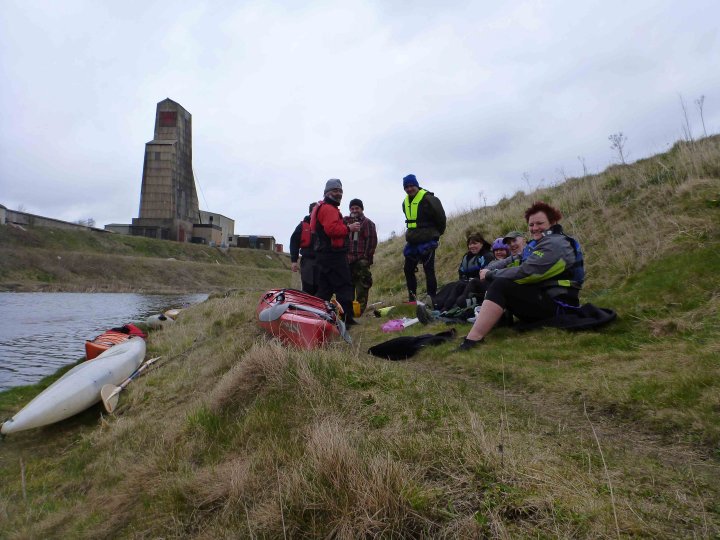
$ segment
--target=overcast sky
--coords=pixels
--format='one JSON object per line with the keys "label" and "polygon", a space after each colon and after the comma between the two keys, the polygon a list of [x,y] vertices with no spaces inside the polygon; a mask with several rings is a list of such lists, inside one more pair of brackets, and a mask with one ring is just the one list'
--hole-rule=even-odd
{"label": "overcast sky", "polygon": [[138,214],[145,142],[152,140],[156,103],[169,96],[193,114],[193,158],[200,208],[235,219],[235,234],[270,234],[287,246],[291,232],[312,201],[320,199],[326,179],[339,177],[345,186],[344,213],[351,198],[361,197],[382,238],[404,229],[402,177],[411,172],[442,200],[448,214],[496,201],[499,197],[571,176],[600,171],[618,159],[607,138],[611,133],[624,132],[631,161],[663,151],[683,136],[683,99],[694,137],[704,134],[696,101],[703,95],[707,134],[720,132],[720,4],[717,0],[452,2],[444,1],[250,2],[195,2],[2,0],[0,4],[0,205],[69,221],[91,218],[99,225],[130,222]]}

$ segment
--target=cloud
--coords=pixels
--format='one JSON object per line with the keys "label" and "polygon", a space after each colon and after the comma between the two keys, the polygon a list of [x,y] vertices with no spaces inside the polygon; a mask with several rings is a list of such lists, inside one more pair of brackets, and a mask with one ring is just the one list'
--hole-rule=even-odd
{"label": "cloud", "polygon": [[193,156],[200,206],[235,219],[239,234],[271,234],[285,244],[310,201],[320,199],[326,178],[343,178],[347,199],[360,196],[383,237],[403,229],[401,177],[413,171],[443,200],[449,212],[528,188],[525,173],[534,183],[582,173],[582,164],[597,172],[615,159],[606,136],[623,130],[632,159],[663,150],[682,135],[680,95],[684,98],[695,135],[702,131],[693,100],[705,94],[705,123],[711,133],[720,129],[720,75],[714,65],[720,51],[716,22],[720,9],[714,2],[601,2],[579,3],[526,1],[512,4],[469,2],[395,2],[304,3],[296,2],[196,2],[186,7],[169,2],[104,4],[77,0],[57,4],[35,1],[6,4],[0,27],[0,189],[0,202],[11,208],[21,205],[35,213],[70,220],[92,217],[99,223],[128,222],[138,213],[144,146],[152,137],[156,102],[170,96],[193,114]]}

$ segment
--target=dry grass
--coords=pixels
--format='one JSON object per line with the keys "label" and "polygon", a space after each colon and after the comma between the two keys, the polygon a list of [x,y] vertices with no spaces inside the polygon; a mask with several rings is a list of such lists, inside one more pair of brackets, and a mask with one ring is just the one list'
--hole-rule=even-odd
{"label": "dry grass", "polygon": [[0,227],[0,290],[25,291],[50,291],[119,292],[133,291],[162,293],[173,292],[209,292],[226,290],[241,285],[246,290],[259,290],[278,283],[289,284],[290,279],[288,256],[258,250],[234,249],[224,251],[203,246],[108,234],[64,231],[49,229],[31,229],[23,231],[9,227]]}
{"label": "dry grass", "polygon": [[[577,334],[548,331],[521,335],[499,328],[477,354],[459,354],[450,343],[423,352],[409,362],[387,363],[363,354],[367,345],[386,339],[372,317],[353,330],[356,346],[339,345],[311,353],[284,348],[260,335],[254,323],[255,294],[222,295],[184,311],[176,325],[152,335],[148,355],[164,355],[163,363],[127,388],[115,417],[91,411],[73,422],[11,437],[0,444],[0,536],[12,538],[285,538],[445,538],[712,537],[720,533],[720,468],[714,448],[720,437],[718,411],[718,293],[712,263],[718,242],[715,208],[704,204],[717,191],[720,149],[714,137],[691,146],[680,144],[667,154],[530,194],[517,194],[494,207],[475,210],[450,222],[438,259],[441,276],[453,278],[468,226],[499,232],[521,227],[522,208],[542,197],[564,209],[566,228],[581,239],[588,258],[590,295],[621,310],[622,320],[602,332]],[[375,272],[379,285],[372,293],[389,301],[403,297],[401,238],[382,245]],[[19,457],[26,463],[27,506],[23,499]],[[687,251],[699,254],[704,264],[695,264]],[[428,330],[412,327],[410,335]]]}
{"label": "dry grass", "polygon": [[[246,314],[252,312],[256,298],[240,296],[213,300],[185,311],[176,325],[153,335],[149,354],[165,354],[166,363],[132,384],[123,396],[118,415],[89,423],[73,436],[75,442],[58,457],[52,449],[62,444],[68,434],[45,432],[43,453],[28,457],[29,510],[22,509],[18,474],[3,460],[3,514],[12,516],[4,531],[11,537],[184,537],[207,538],[242,537],[356,537],[448,538],[482,536],[505,538],[548,536],[568,538],[615,536],[613,510],[597,445],[586,429],[528,411],[517,395],[494,392],[463,377],[407,369],[406,365],[371,360],[342,348],[307,353],[263,342]],[[622,535],[672,536],[679,531],[701,530],[690,522],[678,529],[668,514],[697,515],[698,489],[707,490],[705,473],[698,469],[693,485],[683,484],[684,472],[652,465],[654,458],[634,453],[602,428],[598,432],[615,492],[618,525]],[[7,440],[0,454],[5,461],[24,445],[35,445],[38,433]],[[79,474],[62,473],[72,461]],[[714,528],[713,515],[708,516],[707,531]],[[650,488],[660,497],[641,496]]]}
{"label": "dry grass", "polygon": [[[557,186],[539,189],[529,194],[519,192],[494,206],[475,209],[451,219],[437,254],[438,277],[441,283],[455,278],[457,264],[465,249],[465,232],[470,228],[484,231],[492,238],[502,235],[513,229],[526,230],[522,212],[535,200],[545,200],[561,209],[565,216],[563,223],[566,231],[579,239],[585,252],[588,275],[587,289],[591,291],[616,285],[646,266],[650,262],[671,254],[682,247],[718,238],[720,231],[715,220],[709,218],[715,211],[709,203],[720,196],[720,135],[690,144],[679,142],[669,152],[625,166],[612,166],[602,173],[581,178],[570,179]],[[373,267],[376,286],[385,293],[404,293],[404,286],[396,279],[402,275],[402,236],[380,245],[377,264]]]}

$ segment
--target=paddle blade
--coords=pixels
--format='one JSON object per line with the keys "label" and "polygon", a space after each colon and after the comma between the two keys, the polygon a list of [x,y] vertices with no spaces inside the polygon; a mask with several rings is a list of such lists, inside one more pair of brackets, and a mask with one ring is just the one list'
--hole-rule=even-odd
{"label": "paddle blade", "polygon": [[337,322],[337,327],[339,332],[341,336],[348,344],[352,344],[352,339],[348,332],[347,331],[345,323],[342,320],[338,319]]}
{"label": "paddle blade", "polygon": [[113,413],[118,403],[119,399],[119,394],[122,388],[111,384],[105,384],[101,389],[100,395],[102,399],[104,407],[108,413]]}
{"label": "paddle blade", "polygon": [[261,322],[270,322],[274,321],[278,319],[290,308],[290,304],[277,304],[265,309],[258,314],[258,317]]}

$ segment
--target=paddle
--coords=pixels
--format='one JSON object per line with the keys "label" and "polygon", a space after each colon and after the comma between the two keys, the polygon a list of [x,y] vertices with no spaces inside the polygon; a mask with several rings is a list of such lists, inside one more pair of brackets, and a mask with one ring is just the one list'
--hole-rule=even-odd
{"label": "paddle", "polygon": [[338,317],[336,325],[341,336],[348,344],[352,344],[352,339],[350,335],[348,334],[345,323],[340,319]]}
{"label": "paddle", "polygon": [[352,340],[346,329],[346,325],[339,316],[339,315],[334,318],[327,313],[319,309],[307,306],[296,304],[287,304],[294,310],[310,312],[316,314],[327,321],[335,325],[336,325],[341,336],[347,343],[352,344]]}
{"label": "paddle", "polygon": [[108,413],[113,413],[118,403],[120,392],[134,379],[138,376],[148,367],[163,357],[156,357],[150,359],[144,363],[124,381],[118,386],[107,384],[102,387],[100,392],[104,407]]}
{"label": "paddle", "polygon": [[258,314],[258,319],[262,322],[270,322],[274,321],[278,319],[290,308],[290,304],[276,304],[272,306],[265,309]]}

